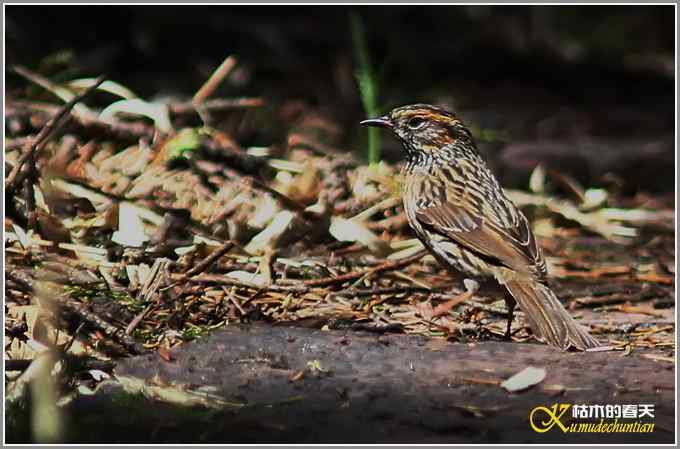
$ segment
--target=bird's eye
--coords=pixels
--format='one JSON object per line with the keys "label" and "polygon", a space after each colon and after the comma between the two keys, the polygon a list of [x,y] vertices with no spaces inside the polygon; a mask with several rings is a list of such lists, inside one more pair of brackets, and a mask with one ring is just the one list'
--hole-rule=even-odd
{"label": "bird's eye", "polygon": [[408,121],[407,126],[411,129],[416,129],[420,128],[424,125],[425,121],[423,118],[419,117],[413,117]]}

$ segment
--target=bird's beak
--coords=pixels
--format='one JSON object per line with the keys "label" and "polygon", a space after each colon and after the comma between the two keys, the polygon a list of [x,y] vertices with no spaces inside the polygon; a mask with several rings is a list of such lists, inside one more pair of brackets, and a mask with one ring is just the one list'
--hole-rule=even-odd
{"label": "bird's beak", "polygon": [[361,125],[367,126],[380,127],[392,129],[393,125],[389,118],[385,116],[382,117],[369,119],[360,122]]}

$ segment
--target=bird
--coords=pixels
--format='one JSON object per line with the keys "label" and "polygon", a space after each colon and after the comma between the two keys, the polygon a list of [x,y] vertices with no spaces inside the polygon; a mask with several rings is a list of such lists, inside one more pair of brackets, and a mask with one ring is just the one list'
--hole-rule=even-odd
{"label": "bird", "polygon": [[514,309],[518,303],[536,339],[565,351],[571,348],[583,351],[600,346],[596,339],[568,313],[548,284],[546,263],[527,218],[508,197],[478,150],[471,133],[457,115],[442,108],[426,104],[413,104],[395,108],[384,116],[363,120],[360,125],[386,128],[393,133],[405,149],[406,159],[402,169],[402,197],[404,209],[410,226],[418,238],[440,264],[469,278],[492,284],[503,293],[508,311],[508,319],[506,337],[509,338]]}

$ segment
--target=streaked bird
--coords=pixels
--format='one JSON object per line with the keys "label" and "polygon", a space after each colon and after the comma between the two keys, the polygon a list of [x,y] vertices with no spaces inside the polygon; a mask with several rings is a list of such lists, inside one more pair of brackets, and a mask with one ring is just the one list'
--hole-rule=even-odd
{"label": "streaked bird", "polygon": [[424,103],[398,107],[382,117],[365,120],[360,124],[386,128],[392,131],[404,146],[408,157],[403,169],[403,204],[410,224],[417,236],[441,264],[474,279],[496,282],[505,288],[505,299],[509,309],[508,333],[509,337],[515,303],[519,304],[535,336],[546,343],[565,350],[571,347],[582,350],[599,346],[597,341],[570,316],[546,282],[547,271],[545,262],[527,219],[507,196],[477,150],[470,132],[455,114]]}

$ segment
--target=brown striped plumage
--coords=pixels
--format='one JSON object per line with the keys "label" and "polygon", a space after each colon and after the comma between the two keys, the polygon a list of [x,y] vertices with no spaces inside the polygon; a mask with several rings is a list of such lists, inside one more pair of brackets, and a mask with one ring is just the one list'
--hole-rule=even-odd
{"label": "brown striped plumage", "polygon": [[510,295],[507,299],[510,306],[514,306],[513,298],[524,312],[535,335],[549,344],[564,349],[571,347],[582,350],[598,346],[597,341],[582,327],[575,322],[546,284],[547,271],[545,262],[526,218],[508,198],[476,149],[471,134],[456,116],[444,110],[428,105],[417,104],[398,108],[381,118],[366,120],[362,124],[390,128],[402,142],[407,152],[407,161],[403,169],[404,181],[403,201],[408,220],[420,240],[443,265],[479,279],[494,279],[506,288]]}

